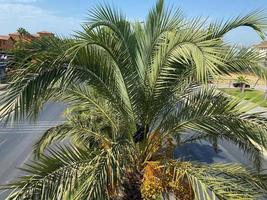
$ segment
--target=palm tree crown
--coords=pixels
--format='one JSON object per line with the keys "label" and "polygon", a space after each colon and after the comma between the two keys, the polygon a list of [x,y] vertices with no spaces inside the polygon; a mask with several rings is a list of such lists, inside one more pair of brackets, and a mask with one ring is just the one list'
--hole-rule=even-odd
{"label": "palm tree crown", "polygon": [[248,84],[249,82],[248,78],[245,76],[241,75],[237,77],[236,80],[237,83],[243,83]]}
{"label": "palm tree crown", "polygon": [[[7,120],[29,117],[36,117],[46,101],[64,102],[69,105],[66,115],[66,123],[47,131],[35,146],[36,159],[24,169],[30,174],[5,187],[14,189],[8,199],[158,199],[171,194],[179,199],[257,199],[266,192],[265,177],[236,164],[214,164],[210,165],[178,161],[174,156],[174,150],[185,143],[197,140],[207,140],[216,146],[219,139],[231,141],[246,153],[259,170],[261,166],[262,151],[266,146],[266,119],[259,114],[247,114],[247,110],[237,101],[205,85],[209,79],[221,74],[237,72],[256,73],[264,78],[265,70],[261,66],[264,57],[254,49],[240,49],[224,43],[223,36],[233,29],[242,26],[251,27],[263,38],[267,19],[258,11],[223,22],[209,23],[200,19],[187,20],[179,9],[165,8],[163,0],[159,0],[154,8],[150,10],[144,23],[128,21],[120,11],[107,5],[97,7],[90,12],[88,21],[83,27],[83,31],[76,33],[75,37],[70,39],[58,38],[45,38],[34,42],[24,49],[26,55],[19,60],[20,69],[1,102],[1,118]],[[67,137],[69,142],[59,143]]]}
{"label": "palm tree crown", "polygon": [[17,31],[20,35],[21,36],[27,36],[31,34],[24,28],[21,27],[17,29]]}

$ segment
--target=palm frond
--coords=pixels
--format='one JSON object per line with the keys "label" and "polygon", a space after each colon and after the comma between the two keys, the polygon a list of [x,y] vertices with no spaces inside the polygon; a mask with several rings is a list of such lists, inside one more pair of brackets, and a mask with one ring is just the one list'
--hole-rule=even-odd
{"label": "palm frond", "polygon": [[48,155],[42,154],[39,160],[26,165],[22,170],[30,174],[20,178],[15,182],[4,186],[3,189],[13,189],[13,191],[7,199],[14,200],[33,198],[37,198],[41,200],[60,199],[81,199],[85,198],[94,199],[104,198],[109,194],[118,192],[126,165],[129,168],[136,159],[135,150],[128,144],[127,140],[122,139],[113,144],[109,147],[105,147],[102,149],[97,149],[93,150],[86,148],[86,146],[81,147],[71,146],[59,146],[48,148]]}
{"label": "palm frond", "polygon": [[[110,97],[110,100],[118,102],[122,101],[122,106],[126,107],[130,112],[136,111],[137,103],[141,103],[135,99],[142,94],[140,79],[134,65],[130,59],[135,55],[129,54],[128,49],[125,49],[122,39],[114,37],[114,35],[110,32],[105,29],[103,30],[101,29],[95,33],[94,31],[91,31],[89,26],[89,28],[85,28],[85,33],[79,33],[78,37],[82,40],[70,50],[73,51],[78,64],[86,70],[80,71],[78,77],[85,75],[80,73],[91,73],[94,77],[90,83],[94,84],[95,78],[98,84],[101,80],[102,85],[105,84],[106,90],[109,89],[107,94],[113,95],[113,100]],[[105,93],[103,86],[99,90],[102,94],[106,94]],[[92,55],[93,53],[92,57],[97,59],[88,60],[87,57]],[[96,52],[99,54],[96,57]],[[134,48],[134,46],[130,48]],[[77,54],[75,53],[77,50]],[[84,78],[88,78],[88,76]]]}
{"label": "palm frond", "polygon": [[67,69],[66,64],[68,59],[65,57],[63,55],[66,49],[70,42],[52,38],[48,38],[45,40],[39,41],[43,46],[37,48],[35,53],[28,58],[26,63],[22,63],[22,65],[15,76],[14,79],[8,87],[3,98],[1,98],[0,119],[12,120],[11,119],[17,120],[21,118],[25,118],[29,116],[36,117],[41,109],[44,103],[48,100],[49,96],[49,90],[55,86],[59,80],[61,80],[63,76]]}
{"label": "palm frond", "polygon": [[225,51],[223,59],[225,62],[221,65],[218,66],[220,73],[223,74],[239,73],[248,74],[254,74],[261,78],[266,79],[266,68],[264,64],[265,55],[257,50],[258,49],[250,48],[239,48],[236,46],[232,46],[234,47],[226,48]]}
{"label": "palm frond", "polygon": [[265,12],[262,10],[256,10],[244,16],[239,16],[235,18],[229,20],[225,22],[223,21],[219,21],[215,23],[210,24],[210,25],[208,29],[210,33],[211,33],[213,38],[220,38],[226,34],[230,31],[239,27],[245,26],[251,28],[257,32],[259,36],[263,39],[265,38],[266,20]]}
{"label": "palm frond", "polygon": [[[132,29],[131,23],[129,23],[121,12],[114,8],[110,6],[106,5],[101,5],[94,9],[89,19],[88,26],[85,26],[85,31],[88,35],[93,31],[100,33],[93,41],[97,41],[96,45],[98,45],[108,51],[112,58],[115,62],[119,73],[121,74],[121,78],[124,83],[122,87],[125,87],[125,93],[131,101],[133,111],[137,109],[136,107],[140,108],[143,102],[138,99],[144,98],[143,89],[142,91],[143,83],[142,78],[143,76],[141,68],[143,66],[137,65],[137,39]],[[86,35],[80,32],[78,36],[82,38]]]}
{"label": "palm frond", "polygon": [[79,178],[82,174],[83,170],[91,161],[94,157],[96,155],[87,150],[89,149],[84,150],[80,148],[73,146],[64,147],[62,146],[58,146],[53,149],[49,149],[49,155],[42,155],[38,161],[32,161],[32,163],[26,165],[22,170],[30,174],[20,178],[16,181],[3,187],[5,188],[13,190],[7,199],[14,200],[35,198],[42,199],[54,199],[71,197],[72,193],[76,190],[79,182]]}
{"label": "palm frond", "polygon": [[232,199],[260,199],[266,195],[266,179],[265,175],[255,175],[255,171],[247,169],[240,165],[236,164],[214,164],[208,165],[197,163],[182,162],[173,160],[168,160],[164,162],[150,161],[145,164],[144,173],[144,177],[142,183],[142,195],[145,200],[160,198],[164,192],[166,196],[173,196],[179,199],[185,199],[208,200],[221,199],[225,200]]}
{"label": "palm frond", "polygon": [[68,123],[64,123],[55,127],[53,127],[47,130],[38,141],[39,142],[36,142],[33,148],[34,148],[34,152],[35,156],[39,158],[45,151],[46,148],[56,141],[61,141],[66,138],[69,137],[69,134],[71,127]]}
{"label": "palm frond", "polygon": [[264,196],[266,192],[264,188],[262,188],[262,184],[266,184],[259,179],[254,176],[254,172],[252,172],[239,165],[235,164],[213,164],[208,166],[203,165],[195,166],[186,171],[187,176],[190,182],[195,194],[195,198],[199,200],[225,199],[258,199]]}
{"label": "palm frond", "polygon": [[183,97],[177,104],[174,104],[173,110],[170,110],[161,124],[160,127],[166,127],[165,132],[175,134],[186,133],[196,135],[197,138],[207,139],[208,138],[223,138],[236,144],[246,153],[251,156],[251,160],[253,160],[256,166],[260,169],[262,157],[262,149],[259,149],[259,146],[266,148],[266,143],[267,139],[266,135],[266,126],[261,121],[262,117],[253,115],[255,116],[250,119],[246,113],[237,100],[232,100],[223,94],[212,89],[205,89],[203,90],[199,89],[199,91],[195,91],[188,95]]}
{"label": "palm frond", "polygon": [[73,86],[73,88],[67,90],[65,94],[62,99],[66,102],[73,106],[78,105],[77,107],[78,107],[84,111],[87,111],[94,110],[98,112],[109,121],[111,125],[115,130],[118,129],[118,125],[116,121],[114,116],[115,116],[117,117],[119,116],[119,112],[117,115],[115,114],[116,110],[112,110],[112,106],[111,104],[109,105],[107,101],[104,100],[106,99],[102,99],[95,94],[93,90],[85,86],[79,85],[81,86]]}

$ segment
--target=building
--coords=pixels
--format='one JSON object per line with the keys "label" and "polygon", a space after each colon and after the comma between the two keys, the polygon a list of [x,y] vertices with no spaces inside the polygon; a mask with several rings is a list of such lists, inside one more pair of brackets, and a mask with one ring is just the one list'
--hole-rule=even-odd
{"label": "building", "polygon": [[17,32],[13,33],[11,33],[8,35],[0,35],[0,51],[6,51],[11,50],[14,46],[16,42],[21,41],[34,41],[32,40],[42,37],[51,36],[55,35],[53,33],[45,31],[40,31],[42,32],[37,32],[36,34],[22,35]]}
{"label": "building", "polygon": [[264,64],[267,68],[267,41],[263,41],[260,43],[252,46],[255,48],[259,49],[260,53],[263,53],[261,54],[265,55],[265,59]]}
{"label": "building", "polygon": [[34,36],[39,37],[50,36],[54,36],[54,34],[50,32],[44,31],[40,31],[42,32],[36,32],[38,33]]}
{"label": "building", "polygon": [[9,54],[8,51],[13,49],[16,42],[22,42],[20,41],[30,42],[38,38],[50,36],[52,36],[55,34],[45,31],[40,31],[42,32],[38,32],[35,34],[29,34],[21,35],[21,34],[17,32],[8,34],[9,35],[0,35],[0,83],[4,80],[5,80],[7,68],[9,62],[12,58],[12,55]]}
{"label": "building", "polygon": [[254,47],[260,50],[260,52],[265,53],[266,57],[267,55],[267,41],[262,41],[262,42],[253,46]]}
{"label": "building", "polygon": [[13,48],[14,42],[14,41],[9,35],[7,36],[1,36],[0,34],[0,51],[5,51],[10,49]]}

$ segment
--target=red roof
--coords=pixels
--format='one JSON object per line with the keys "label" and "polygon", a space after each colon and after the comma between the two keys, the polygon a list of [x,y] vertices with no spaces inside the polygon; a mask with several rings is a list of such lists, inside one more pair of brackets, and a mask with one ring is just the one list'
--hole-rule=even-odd
{"label": "red roof", "polygon": [[41,37],[37,34],[32,34],[33,37]]}
{"label": "red roof", "polygon": [[8,35],[13,35],[17,36],[21,35],[17,32],[13,32],[15,33],[11,33]]}
{"label": "red roof", "polygon": [[0,35],[0,40],[9,40],[10,38],[10,36],[2,35]]}
{"label": "red roof", "polygon": [[[41,31],[39,32],[35,33],[37,34],[32,34],[24,36],[23,37],[22,39],[29,40],[33,40],[31,39],[37,38],[48,35],[54,35],[53,33],[45,31]],[[16,32],[12,33],[8,34],[10,35],[0,35],[0,40],[7,40],[11,39],[16,41],[21,39],[21,37],[20,33]]]}
{"label": "red roof", "polygon": [[43,31],[39,31],[41,32],[37,32],[37,34],[41,34],[39,33],[44,34],[53,34],[51,32]]}
{"label": "red roof", "polygon": [[260,48],[267,48],[267,41],[262,41],[262,42],[256,45],[254,45],[255,47]]}

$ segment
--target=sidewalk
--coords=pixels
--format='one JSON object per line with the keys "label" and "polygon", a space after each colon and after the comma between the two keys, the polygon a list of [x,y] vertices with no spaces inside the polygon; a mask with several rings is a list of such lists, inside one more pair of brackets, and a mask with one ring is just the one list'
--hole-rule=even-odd
{"label": "sidewalk", "polygon": [[[234,89],[236,87],[233,87],[232,83],[231,85],[227,84],[219,84],[213,83],[215,84],[209,84],[209,85],[214,87],[217,88],[224,88],[228,89],[226,88],[230,88]],[[250,85],[250,89],[261,90],[261,91],[265,91],[267,90],[267,86],[259,85],[255,86],[257,87],[252,87],[255,85]]]}

